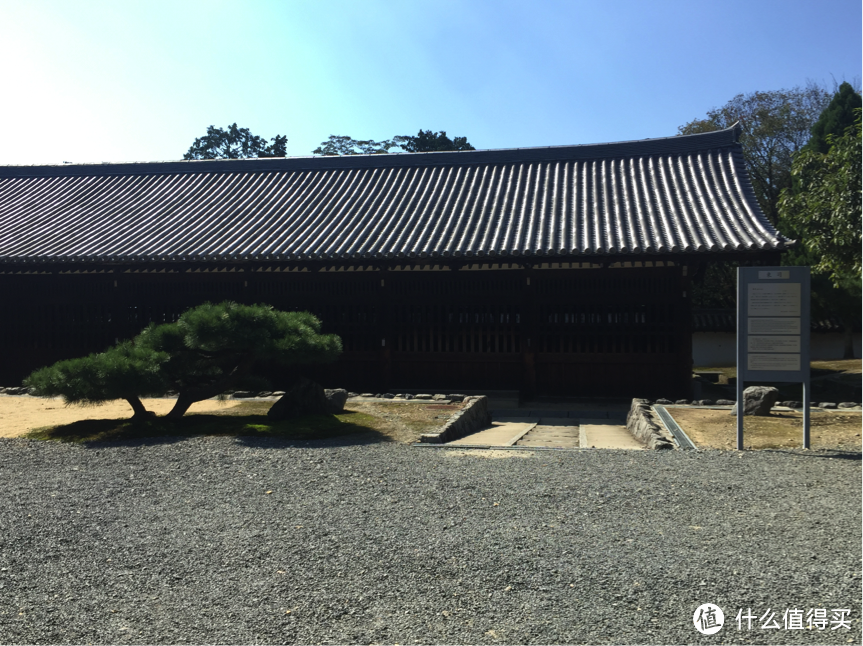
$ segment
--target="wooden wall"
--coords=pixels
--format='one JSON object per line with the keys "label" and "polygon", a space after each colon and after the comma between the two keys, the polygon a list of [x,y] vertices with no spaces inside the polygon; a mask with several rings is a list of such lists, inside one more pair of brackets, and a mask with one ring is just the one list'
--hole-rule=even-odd
{"label": "wooden wall", "polygon": [[347,272],[247,271],[135,273],[117,267],[96,273],[0,274],[0,385],[16,385],[32,370],[57,360],[103,350],[119,339],[132,337],[150,321],[171,322],[186,308],[207,301],[232,300],[249,303],[268,303],[280,309],[306,309],[321,317],[325,331],[341,334],[346,352],[336,365],[311,371],[327,386],[379,392],[407,389],[448,390],[520,390],[524,395],[599,396],[687,396],[690,382],[691,354],[688,280],[679,267],[595,269],[522,269],[475,271],[355,271]]}

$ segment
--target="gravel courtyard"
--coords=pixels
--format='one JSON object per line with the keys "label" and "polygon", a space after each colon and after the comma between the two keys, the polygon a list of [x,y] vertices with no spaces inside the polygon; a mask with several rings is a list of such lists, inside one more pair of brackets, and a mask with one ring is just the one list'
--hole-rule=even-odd
{"label": "gravel courtyard", "polygon": [[[357,436],[349,440],[299,444],[225,437],[85,446],[0,438],[0,483],[6,496],[0,512],[0,642],[5,643],[696,643],[860,643],[861,465],[859,453],[784,451],[738,452],[614,451],[460,451],[368,442]],[[785,630],[782,613],[797,608],[850,609],[850,629]],[[714,636],[701,636],[691,622],[696,607],[710,601],[725,610],[725,626]],[[738,629],[735,617],[740,608],[761,616],[771,608],[780,629]]]}

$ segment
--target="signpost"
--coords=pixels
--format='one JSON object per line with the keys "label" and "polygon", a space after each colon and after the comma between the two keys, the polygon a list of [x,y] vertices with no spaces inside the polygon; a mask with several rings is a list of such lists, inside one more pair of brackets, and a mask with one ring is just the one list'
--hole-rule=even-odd
{"label": "signpost", "polygon": [[738,267],[737,320],[737,450],[743,450],[743,399],[744,381],[801,383],[803,387],[803,448],[810,449],[810,267]]}

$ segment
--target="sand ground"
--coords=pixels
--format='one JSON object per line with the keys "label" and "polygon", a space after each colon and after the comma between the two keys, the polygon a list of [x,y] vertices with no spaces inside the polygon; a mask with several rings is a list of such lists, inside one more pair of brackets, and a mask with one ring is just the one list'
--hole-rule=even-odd
{"label": "sand ground", "polygon": [[[732,449],[736,447],[736,416],[731,416],[728,410],[722,410],[670,407],[669,411],[674,419],[699,448]],[[780,412],[776,411],[767,417],[744,417],[744,446],[755,448],[792,448],[802,446],[802,413],[789,411]],[[861,450],[861,412],[838,411],[812,412],[810,419],[811,426],[810,431],[811,449],[826,449]]]}
{"label": "sand ground", "polygon": [[[0,394],[0,437],[17,437],[35,428],[64,424],[87,419],[111,419],[130,418],[132,414],[131,407],[124,401],[115,401],[96,406],[66,406],[61,398],[47,398],[24,396],[11,396]],[[225,403],[214,400],[206,400],[192,405],[189,412],[193,413],[220,411],[237,406],[240,402],[230,401]],[[173,407],[175,399],[142,399],[146,409],[159,415],[165,415]]]}

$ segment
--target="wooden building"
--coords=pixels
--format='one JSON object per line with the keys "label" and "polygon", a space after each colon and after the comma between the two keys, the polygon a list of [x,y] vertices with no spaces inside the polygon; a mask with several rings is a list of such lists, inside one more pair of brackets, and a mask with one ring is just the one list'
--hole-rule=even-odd
{"label": "wooden building", "polygon": [[170,321],[191,305],[227,299],[316,312],[327,331],[342,335],[345,351],[339,363],[316,372],[325,385],[365,391],[518,389],[527,395],[685,395],[689,392],[692,355],[689,279],[705,261],[726,258],[751,263],[775,263],[788,242],[771,226],[756,204],[737,140],[735,128],[713,133],[609,144],[502,150],[358,156],[82,165],[0,167],[0,384],[13,385],[31,370],[56,360],[101,350],[152,322]]}

